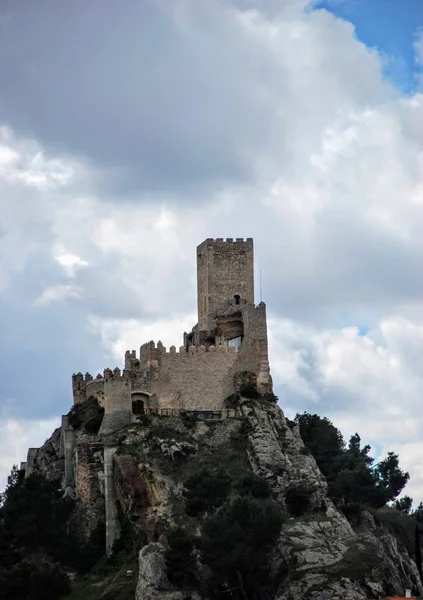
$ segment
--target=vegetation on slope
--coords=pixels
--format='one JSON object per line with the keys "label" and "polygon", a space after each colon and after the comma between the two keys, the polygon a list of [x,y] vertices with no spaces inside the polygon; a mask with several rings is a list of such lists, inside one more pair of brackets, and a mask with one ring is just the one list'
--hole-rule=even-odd
{"label": "vegetation on slope", "polygon": [[409,474],[400,469],[398,456],[390,451],[386,458],[376,463],[369,453],[372,448],[368,445],[361,447],[361,439],[357,433],[350,438],[347,446],[340,431],[326,418],[304,413],[295,417],[294,423],[299,426],[301,436],[305,445],[313,455],[321,471],[328,481],[328,496],[347,514],[364,507],[379,508],[396,499],[405,486],[409,479]]}
{"label": "vegetation on slope", "polygon": [[69,534],[67,525],[75,505],[71,499],[64,496],[60,488],[60,482],[47,480],[42,476],[35,474],[25,479],[23,472],[13,467],[5,492],[0,495],[0,600],[13,598],[29,600],[55,600],[70,590],[70,581],[68,571],[83,573],[91,568],[97,561],[104,551],[104,535],[101,535],[103,528],[86,544],[81,544]]}

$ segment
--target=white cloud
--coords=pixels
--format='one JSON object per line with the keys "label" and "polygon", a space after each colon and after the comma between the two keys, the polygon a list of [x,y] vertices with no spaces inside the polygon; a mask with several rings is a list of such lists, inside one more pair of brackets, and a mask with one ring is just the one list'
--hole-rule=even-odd
{"label": "white cloud", "polygon": [[183,332],[191,330],[196,321],[196,314],[173,320],[165,319],[154,321],[143,322],[138,320],[104,320],[91,317],[89,326],[93,331],[101,336],[102,342],[106,347],[110,348],[118,366],[122,367],[126,350],[135,350],[139,356],[139,348],[141,344],[152,340],[156,342],[161,341],[164,346],[168,349],[173,345],[177,348],[183,345]]}
{"label": "white cloud", "polygon": [[89,265],[89,263],[85,261],[78,256],[73,254],[60,254],[55,257],[57,262],[62,266],[67,276],[71,278],[74,277],[78,269]]}
{"label": "white cloud", "polygon": [[[270,313],[271,365],[281,405],[291,415],[306,409],[331,417],[347,436],[357,430],[365,439],[400,451],[401,464],[412,470],[416,492],[423,498],[423,476],[416,464],[423,445],[419,407],[423,389],[420,367],[422,353],[422,280],[416,276],[422,268],[423,94],[403,98],[382,76],[382,58],[357,40],[352,25],[324,11],[304,12],[305,1],[248,3],[194,2],[185,0],[173,11],[165,1],[149,15],[157,39],[165,40],[144,64],[145,50],[136,20],[107,6],[97,24],[105,32],[109,21],[116,36],[115,17],[126,23],[124,40],[117,38],[112,62],[90,38],[87,53],[82,29],[79,37],[84,60],[77,69],[73,50],[40,63],[32,37],[24,40],[18,50],[34,52],[42,111],[37,113],[37,102],[22,108],[19,131],[28,131],[28,137],[15,135],[10,127],[0,129],[0,290],[10,316],[17,306],[26,319],[6,318],[0,339],[5,362],[12,354],[17,371],[37,353],[51,370],[63,373],[63,399],[58,406],[55,389],[33,393],[42,383],[28,377],[28,392],[21,391],[16,403],[25,411],[28,394],[50,416],[68,410],[68,376],[74,371],[121,365],[124,352],[152,339],[180,346],[182,333],[195,323],[195,246],[207,237],[254,236],[257,268],[263,269],[264,297]],[[49,87],[57,68],[69,73],[66,90]],[[49,323],[57,314],[57,323],[70,324],[65,336]],[[42,344],[34,323],[44,315]],[[86,86],[85,65],[89,65],[91,86]],[[126,172],[121,163],[127,161],[137,171]],[[48,111],[50,101],[63,112]],[[367,335],[359,335],[359,326],[366,326]],[[419,59],[420,37],[414,49]],[[116,191],[116,177],[124,191]],[[50,29],[60,35],[60,24]]]}
{"label": "white cloud", "polygon": [[45,306],[55,302],[62,302],[68,300],[78,300],[83,296],[83,291],[80,287],[68,284],[57,284],[44,289],[40,295],[35,300],[35,304],[39,306]]}
{"label": "white cloud", "polygon": [[39,447],[49,438],[54,429],[60,425],[59,419],[53,419],[33,421],[25,420],[18,421],[13,419],[1,417],[0,420],[0,438],[1,442],[0,465],[0,490],[3,490],[5,486],[12,467],[15,463],[19,468],[21,462],[26,461],[27,453],[29,447]]}
{"label": "white cloud", "polygon": [[423,391],[423,376],[419,359],[423,354],[423,324],[412,323],[400,316],[384,320],[373,330],[362,336],[356,327],[346,327],[342,329],[318,329],[287,321],[273,321],[271,325],[271,363],[277,387],[281,390],[280,403],[290,417],[303,410],[329,417],[344,434],[346,439],[355,432],[361,434],[363,442],[372,444],[377,457],[380,447],[385,453],[391,450],[399,453],[401,467],[410,471],[413,480],[406,492],[415,495],[416,499],[423,499],[423,478],[419,463],[422,450],[423,421],[420,410]]}

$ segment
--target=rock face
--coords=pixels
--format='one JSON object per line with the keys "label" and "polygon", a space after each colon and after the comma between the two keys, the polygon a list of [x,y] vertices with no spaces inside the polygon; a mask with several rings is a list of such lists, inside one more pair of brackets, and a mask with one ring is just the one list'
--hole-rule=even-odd
{"label": "rock face", "polygon": [[420,596],[423,590],[416,564],[390,533],[377,528],[372,516],[367,515],[365,525],[355,532],[347,520],[326,496],[327,485],[313,458],[304,446],[297,428],[290,430],[281,409],[276,404],[262,408],[249,404],[241,409],[251,426],[249,438],[251,446],[250,455],[251,463],[255,472],[268,480],[275,494],[282,502],[287,490],[292,486],[306,485],[312,492],[312,506],[317,511],[299,519],[291,518],[284,524],[278,543],[271,556],[272,572],[276,580],[283,572],[283,581],[275,595],[275,600],[297,600],[317,598],[323,590],[331,600],[370,598],[378,598],[385,595],[404,595],[406,589],[411,589]]}
{"label": "rock face", "polygon": [[142,548],[139,554],[139,574],[135,600],[200,600],[200,596],[196,592],[170,591],[170,584],[167,575],[166,563],[163,555],[164,547],[158,543],[150,543]]}
{"label": "rock face", "polygon": [[[269,589],[264,597],[270,600],[317,600],[322,590],[330,600],[356,600],[404,594],[405,589],[411,589],[414,594],[423,595],[423,590],[416,565],[401,542],[374,520],[371,514],[362,515],[361,525],[352,527],[327,496],[327,485],[314,460],[303,443],[297,429],[289,427],[282,411],[276,403],[264,398],[253,400],[241,398],[236,409],[237,417],[213,423],[201,422],[189,423],[178,417],[153,417],[127,425],[118,432],[101,436],[87,432],[87,424],[99,419],[92,407],[84,416],[83,407],[73,421],[75,430],[75,447],[72,458],[78,502],[74,518],[86,538],[97,524],[104,522],[104,477],[103,454],[104,445],[113,445],[118,449],[113,458],[113,482],[119,506],[145,543],[139,554],[139,571],[136,600],[202,600],[199,591],[175,589],[168,578],[165,559],[166,535],[170,528],[186,519],[182,494],[183,482],[192,474],[209,467],[233,470],[248,470],[267,480],[274,498],[283,508],[286,514],[291,514],[287,498],[291,489],[308,489],[310,501],[309,511],[299,517],[288,517],[283,524],[278,541],[269,555],[270,574]],[[59,428],[37,453],[37,469],[50,478],[63,480],[65,469]],[[197,523],[192,532],[195,536],[201,530]]]}
{"label": "rock face", "polygon": [[327,486],[326,482],[319,470],[314,459],[305,447],[302,441],[297,428],[292,430],[288,427],[282,411],[275,403],[267,403],[262,407],[258,404],[249,403],[241,405],[242,414],[247,419],[252,431],[249,436],[250,446],[250,457],[252,468],[258,475],[267,479],[277,497],[283,502],[287,490],[291,487],[305,486],[312,491],[312,504],[314,508],[319,508],[326,496]]}

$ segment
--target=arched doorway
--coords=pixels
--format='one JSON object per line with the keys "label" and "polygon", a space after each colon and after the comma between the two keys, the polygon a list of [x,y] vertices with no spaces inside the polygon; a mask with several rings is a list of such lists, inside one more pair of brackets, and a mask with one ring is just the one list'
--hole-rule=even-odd
{"label": "arched doorway", "polygon": [[131,394],[132,406],[132,413],[137,416],[145,414],[148,407],[148,395],[140,392],[136,392]]}

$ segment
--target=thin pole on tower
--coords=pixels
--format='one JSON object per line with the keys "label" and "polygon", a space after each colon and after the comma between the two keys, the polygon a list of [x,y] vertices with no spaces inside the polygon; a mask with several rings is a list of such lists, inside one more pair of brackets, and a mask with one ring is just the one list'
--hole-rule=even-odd
{"label": "thin pole on tower", "polygon": [[262,271],[260,268],[260,302],[264,301],[263,300],[263,293],[262,295],[263,290],[262,285]]}

